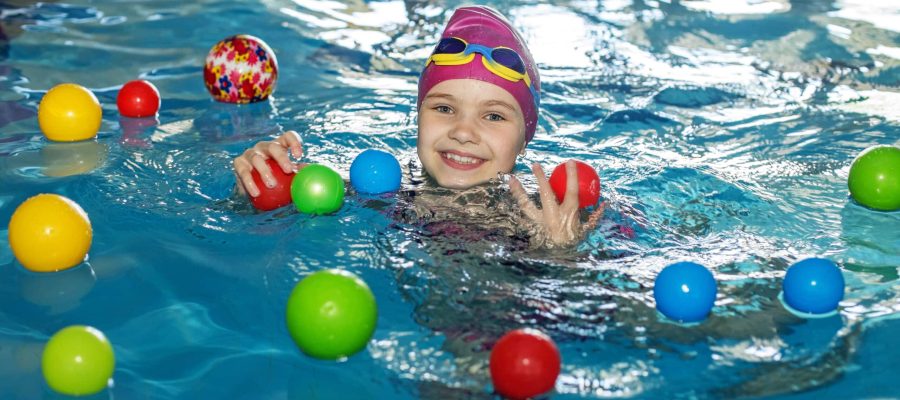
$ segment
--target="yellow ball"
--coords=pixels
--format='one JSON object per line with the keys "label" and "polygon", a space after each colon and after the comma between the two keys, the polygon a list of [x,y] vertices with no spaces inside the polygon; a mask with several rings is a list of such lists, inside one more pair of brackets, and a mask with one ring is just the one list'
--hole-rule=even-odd
{"label": "yellow ball", "polygon": [[65,197],[53,194],[41,194],[30,198],[21,204],[11,216],[8,233],[10,246],[17,260],[27,269],[37,272],[48,272],[64,270],[80,264],[84,259],[90,247],[92,239],[92,228],[87,215],[77,203]]}
{"label": "yellow ball", "polygon": [[93,93],[80,85],[69,83],[65,83],[53,87],[41,100],[38,111],[38,119],[41,130],[49,140],[66,142],[86,140],[96,136],[102,122],[102,111],[99,102]]}

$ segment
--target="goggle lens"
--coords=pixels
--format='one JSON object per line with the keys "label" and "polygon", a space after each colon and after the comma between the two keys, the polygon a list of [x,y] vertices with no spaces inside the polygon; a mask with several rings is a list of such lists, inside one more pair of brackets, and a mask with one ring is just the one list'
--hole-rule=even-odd
{"label": "goggle lens", "polygon": [[463,52],[467,46],[466,43],[456,38],[445,38],[440,40],[435,49],[433,54],[455,54]]}
{"label": "goggle lens", "polygon": [[491,51],[491,56],[495,62],[521,74],[525,74],[526,71],[524,63],[517,53],[510,49],[504,48],[498,48]]}

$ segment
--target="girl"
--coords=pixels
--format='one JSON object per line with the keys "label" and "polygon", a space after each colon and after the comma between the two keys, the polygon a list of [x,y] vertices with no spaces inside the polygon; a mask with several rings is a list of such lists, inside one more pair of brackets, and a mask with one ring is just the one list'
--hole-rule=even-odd
{"label": "girl", "polygon": [[[438,186],[456,191],[463,196],[504,174],[509,174],[535,132],[540,101],[540,81],[537,68],[522,38],[505,18],[495,10],[482,6],[458,8],[452,16],[426,64],[418,83],[418,128],[417,155],[430,181]],[[518,207],[530,223],[531,241],[539,246],[566,247],[575,244],[599,221],[604,209],[602,203],[583,225],[579,214],[577,176],[574,161],[566,163],[567,185],[564,201],[558,204],[542,168],[536,163],[531,166],[539,187],[540,209],[527,195],[521,183],[515,176],[509,175],[509,189]],[[301,142],[296,132],[289,131],[272,141],[261,141],[233,160],[238,192],[256,196],[260,193],[250,176],[253,168],[259,172],[267,186],[274,186],[275,182],[265,160],[274,159],[287,174],[302,166],[292,162],[287,152],[298,158],[302,155]]]}

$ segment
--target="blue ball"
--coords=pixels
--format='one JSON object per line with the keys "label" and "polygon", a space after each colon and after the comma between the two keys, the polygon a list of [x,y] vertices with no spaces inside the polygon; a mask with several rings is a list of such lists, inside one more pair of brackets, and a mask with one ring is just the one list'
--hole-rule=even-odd
{"label": "blue ball", "polygon": [[658,310],[668,318],[681,322],[699,322],[706,318],[713,306],[716,296],[716,282],[711,272],[701,265],[691,262],[679,262],[666,267],[656,277],[653,292]]}
{"label": "blue ball", "polygon": [[809,258],[793,264],[788,270],[783,281],[783,300],[792,308],[801,312],[813,314],[822,314],[836,310],[839,302],[843,299],[845,283],[841,272],[837,265],[830,260],[818,258]]}
{"label": "blue ball", "polygon": [[357,192],[368,194],[377,194],[395,191],[400,188],[401,178],[401,172],[400,165],[396,158],[389,153],[382,151],[369,149],[364,151],[357,156],[351,165],[350,170],[350,182]]}

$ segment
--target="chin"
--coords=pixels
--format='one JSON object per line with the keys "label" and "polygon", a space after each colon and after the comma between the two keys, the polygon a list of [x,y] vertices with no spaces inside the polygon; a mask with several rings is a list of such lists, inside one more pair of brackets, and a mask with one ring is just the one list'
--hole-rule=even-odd
{"label": "chin", "polygon": [[462,182],[458,181],[442,182],[438,181],[439,185],[446,188],[455,189],[467,189],[476,186],[482,182]]}
{"label": "chin", "polygon": [[478,185],[487,181],[489,179],[478,179],[474,177],[467,179],[454,179],[454,177],[446,177],[448,176],[440,177],[435,175],[429,172],[429,176],[440,186],[445,188],[454,189],[467,189]]}

